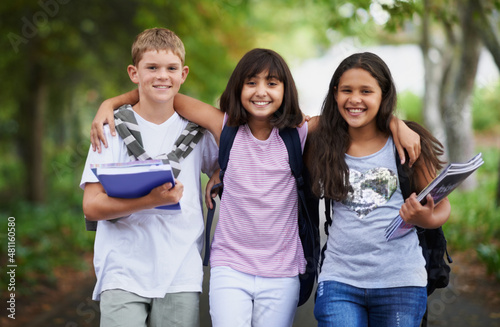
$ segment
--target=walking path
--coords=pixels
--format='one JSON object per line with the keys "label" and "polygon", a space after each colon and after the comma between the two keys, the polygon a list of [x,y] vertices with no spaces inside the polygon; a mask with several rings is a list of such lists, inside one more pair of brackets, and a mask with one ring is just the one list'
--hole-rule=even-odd
{"label": "walking path", "polygon": [[[475,262],[464,262],[469,254],[454,255],[454,262],[452,266],[452,278],[449,286],[442,290],[437,290],[429,299],[429,326],[477,327],[500,327],[500,283],[494,282],[491,278],[484,275],[484,268]],[[16,314],[16,322],[3,316],[0,321],[2,326],[23,327],[99,327],[99,309],[98,304],[90,299],[94,283],[94,277],[90,271],[87,278],[72,281],[71,292],[61,295],[54,294],[48,298],[34,299],[33,303],[41,304],[40,310],[28,317],[24,313],[30,312],[28,304],[24,305],[20,302]],[[317,326],[313,314],[314,300],[311,298],[307,303],[298,309],[293,327],[302,327]],[[200,306],[201,327],[211,327],[208,309],[208,298],[207,291],[202,294]],[[208,290],[208,278],[204,280],[204,290]],[[208,268],[205,268],[205,276],[208,277]]]}

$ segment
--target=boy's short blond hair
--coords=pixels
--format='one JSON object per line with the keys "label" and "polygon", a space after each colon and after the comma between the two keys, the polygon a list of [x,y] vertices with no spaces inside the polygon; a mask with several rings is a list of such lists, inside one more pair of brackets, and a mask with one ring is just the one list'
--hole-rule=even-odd
{"label": "boy's short blond hair", "polygon": [[143,54],[148,51],[154,50],[158,51],[163,50],[169,50],[180,58],[183,66],[185,59],[185,49],[182,41],[175,33],[165,28],[150,28],[138,34],[132,46],[132,61],[134,66],[136,66],[142,58]]}

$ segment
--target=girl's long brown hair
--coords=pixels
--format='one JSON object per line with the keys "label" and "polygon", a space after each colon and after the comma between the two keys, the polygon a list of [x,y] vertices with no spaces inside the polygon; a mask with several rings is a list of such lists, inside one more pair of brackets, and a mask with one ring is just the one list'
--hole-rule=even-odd
{"label": "girl's long brown hair", "polygon": [[[349,170],[345,160],[345,154],[348,149],[350,142],[347,123],[340,114],[335,97],[340,78],[348,70],[355,68],[360,68],[370,73],[377,81],[382,91],[382,101],[376,117],[377,128],[387,134],[391,133],[389,126],[397,101],[396,89],[389,69],[383,60],[373,53],[366,52],[352,55],[343,60],[333,75],[330,83],[329,90],[324,102],[319,120],[318,128],[309,137],[305,155],[306,163],[311,174],[312,190],[316,196],[329,198],[340,202],[346,198],[349,188]],[[414,122],[412,125],[421,136],[422,146],[422,160],[436,167],[433,171],[441,167],[438,159],[441,144],[424,129]]]}
{"label": "girl's long brown hair", "polygon": [[440,159],[444,153],[444,147],[427,129],[415,122],[405,120],[406,125],[418,134],[419,134],[421,142],[421,154],[413,166],[410,168],[408,164],[409,160],[408,155],[403,166],[404,171],[410,176],[410,187],[412,192],[419,192],[422,190],[418,187],[417,176],[414,172],[415,168],[425,169],[430,173],[432,178],[434,178],[437,172],[442,169],[445,162]]}

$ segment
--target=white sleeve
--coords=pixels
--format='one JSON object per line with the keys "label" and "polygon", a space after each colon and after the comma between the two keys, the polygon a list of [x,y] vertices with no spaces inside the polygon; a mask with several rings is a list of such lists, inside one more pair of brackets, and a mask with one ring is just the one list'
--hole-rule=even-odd
{"label": "white sleeve", "polygon": [[211,177],[215,170],[219,168],[218,161],[218,156],[219,150],[215,140],[212,134],[207,130],[206,130],[202,138],[202,142],[198,145],[202,146],[202,164],[201,168],[202,172],[206,174]]}
{"label": "white sleeve", "polygon": [[104,130],[104,134],[109,143],[107,148],[103,146],[100,148],[102,149],[101,153],[96,152],[93,151],[91,145],[89,148],[88,155],[85,164],[80,183],[80,188],[84,189],[86,183],[94,183],[99,182],[97,178],[90,168],[90,164],[97,164],[119,162],[118,158],[114,158],[113,152],[114,148],[118,145],[121,140],[120,136],[112,136],[109,129],[108,125],[105,125]]}

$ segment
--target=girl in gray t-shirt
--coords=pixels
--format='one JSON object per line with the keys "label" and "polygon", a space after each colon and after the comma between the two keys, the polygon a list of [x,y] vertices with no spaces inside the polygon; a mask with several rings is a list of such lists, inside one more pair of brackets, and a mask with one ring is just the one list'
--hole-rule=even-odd
{"label": "girl in gray t-shirt", "polygon": [[[313,190],[317,195],[333,199],[333,222],[330,227],[325,258],[320,275],[315,310],[318,326],[419,326],[426,309],[427,294],[426,289],[427,279],[425,263],[416,233],[412,232],[400,238],[387,242],[384,235],[385,229],[398,214],[408,223],[425,228],[437,228],[446,222],[450,213],[450,205],[447,199],[436,205],[430,196],[425,205],[421,205],[413,193],[404,203],[398,181],[394,145],[388,126],[396,105],[396,90],[388,67],[377,55],[370,53],[359,53],[346,58],[335,71],[322,111],[317,132],[311,138],[311,146],[308,152],[308,163],[313,183]],[[420,191],[429,183],[443,164],[438,158],[442,148],[441,144],[424,129],[415,123],[408,123],[421,137],[422,154],[410,170],[413,190]]]}

